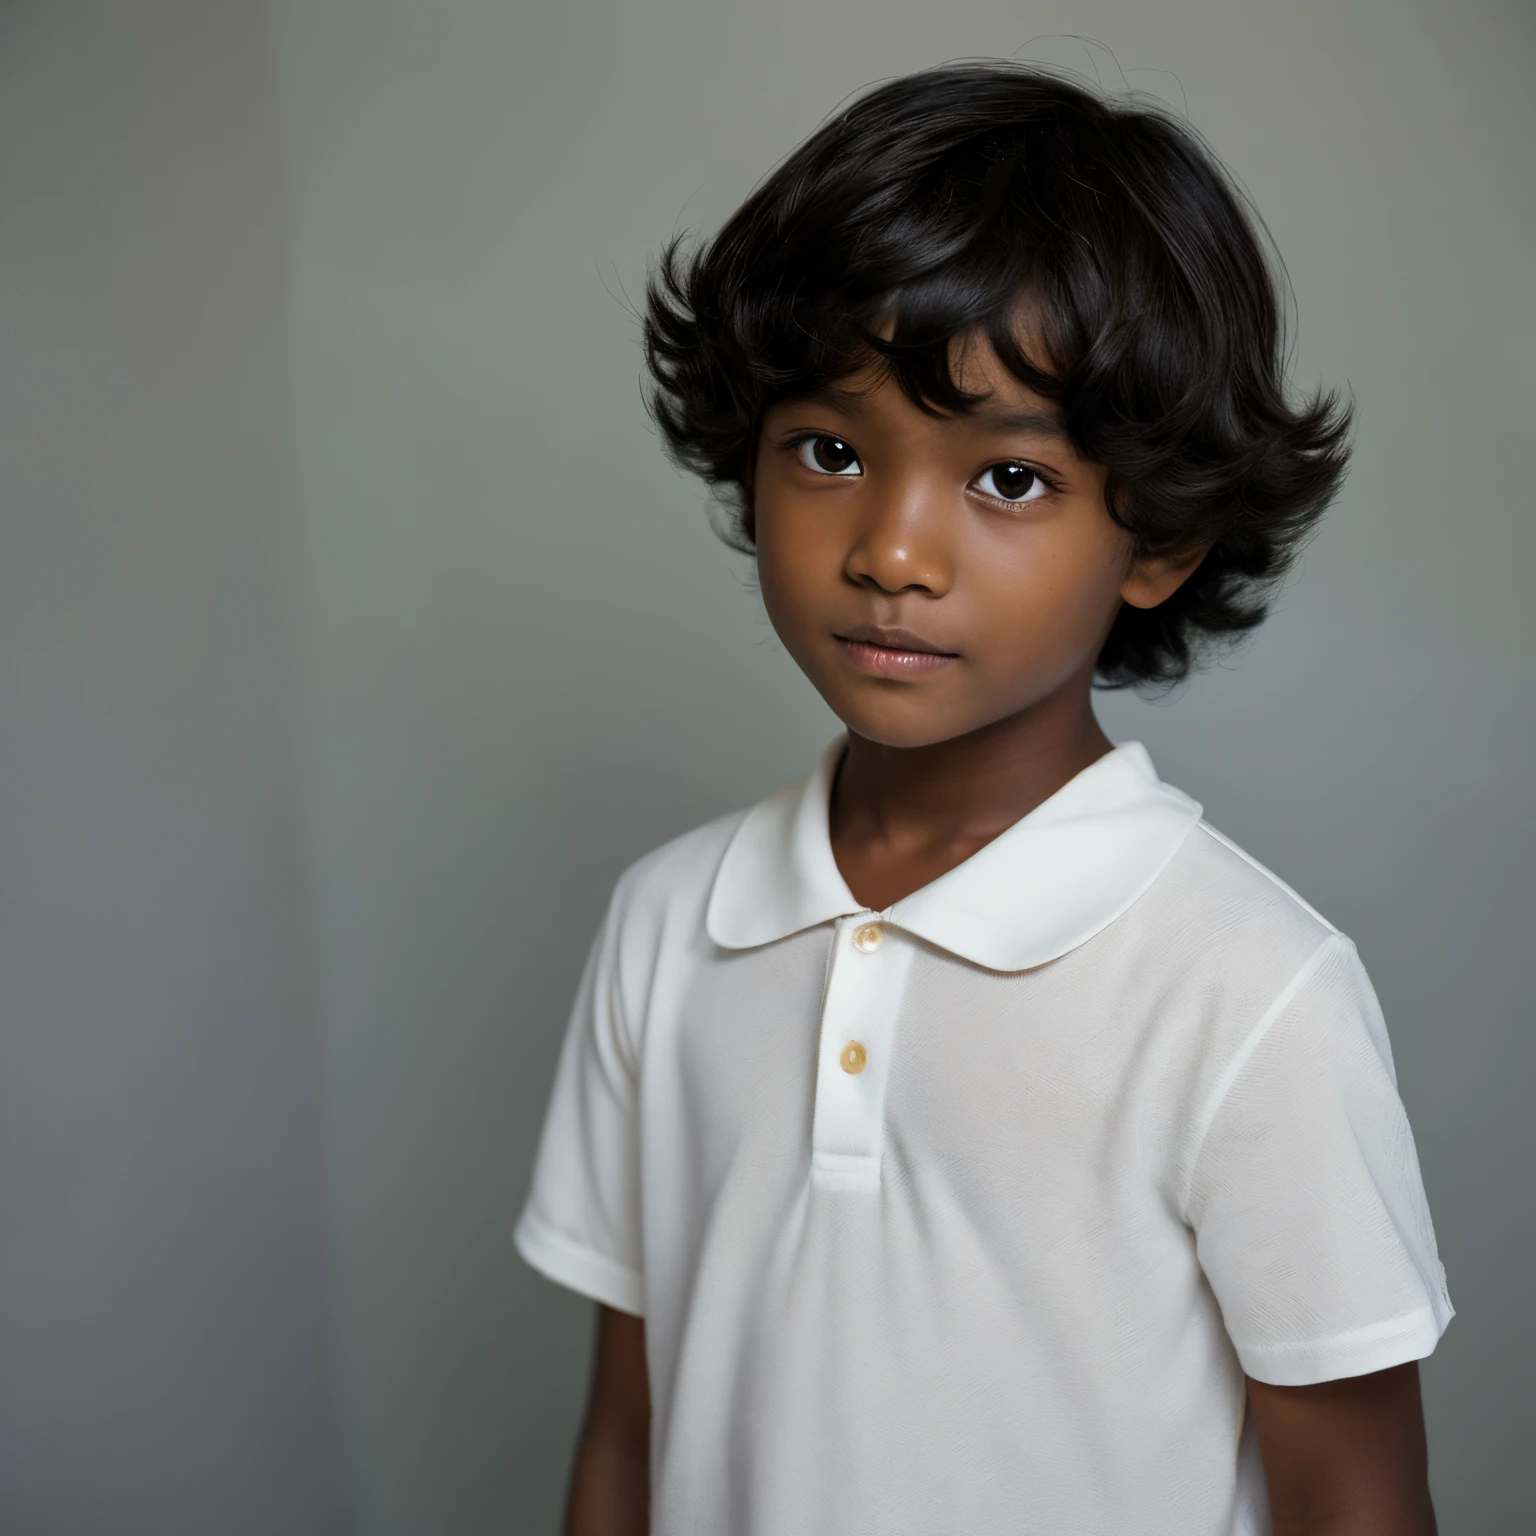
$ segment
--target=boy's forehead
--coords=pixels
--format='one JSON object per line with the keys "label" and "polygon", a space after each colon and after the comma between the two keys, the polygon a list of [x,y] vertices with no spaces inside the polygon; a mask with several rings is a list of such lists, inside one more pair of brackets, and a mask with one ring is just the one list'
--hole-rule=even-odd
{"label": "boy's forehead", "polygon": [[[956,339],[951,348],[950,373],[955,384],[966,394],[979,397],[974,405],[961,412],[940,411],[930,419],[950,423],[958,430],[1017,432],[1068,440],[1057,403],[1031,389],[1008,370],[985,337]],[[851,374],[828,380],[791,397],[796,400],[822,403],[853,416],[918,411],[883,360],[873,360]]]}

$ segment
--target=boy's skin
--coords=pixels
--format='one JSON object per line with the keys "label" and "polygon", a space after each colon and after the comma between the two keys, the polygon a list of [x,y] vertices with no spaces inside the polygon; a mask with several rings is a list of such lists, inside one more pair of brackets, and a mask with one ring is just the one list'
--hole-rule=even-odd
{"label": "boy's skin", "polygon": [[[1121,602],[1150,609],[1174,593],[1204,552],[1137,559],[1130,536],[1104,509],[1104,468],[1081,458],[1058,427],[1055,407],[1011,376],[982,337],[955,344],[955,381],[986,399],[966,415],[930,415],[874,368],[852,377],[824,398],[781,401],[765,412],[755,463],[753,508],[760,592],[776,633],[849,731],[830,809],[831,849],[852,894],[878,912],[964,861],[1112,748],[1090,706],[1095,661]],[[1416,1363],[1360,1377],[1293,1388],[1248,1381],[1249,1399],[1267,1477],[1276,1536],[1433,1536]],[[591,1396],[575,1465],[565,1536],[635,1536],[648,1531],[649,1402],[643,1320],[601,1307]]]}

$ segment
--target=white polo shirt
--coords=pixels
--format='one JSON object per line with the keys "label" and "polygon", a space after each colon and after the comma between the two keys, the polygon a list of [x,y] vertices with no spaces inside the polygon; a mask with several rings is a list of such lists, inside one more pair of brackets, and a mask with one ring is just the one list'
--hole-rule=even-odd
{"label": "white polo shirt", "polygon": [[1121,745],[960,866],[879,914],[859,907],[830,853],[826,807],[841,740],[805,781],[659,848],[621,877],[580,984],[517,1244],[532,1266],[583,1294],[645,1318],[653,1410],[653,1530],[657,1536],[1224,1536],[1268,1531],[1267,1501],[1242,1378],[1294,1385],[1370,1372],[1429,1354],[1452,1314],[1380,1011],[1351,941],[1200,819],[1200,806],[1158,779],[1140,744]]}

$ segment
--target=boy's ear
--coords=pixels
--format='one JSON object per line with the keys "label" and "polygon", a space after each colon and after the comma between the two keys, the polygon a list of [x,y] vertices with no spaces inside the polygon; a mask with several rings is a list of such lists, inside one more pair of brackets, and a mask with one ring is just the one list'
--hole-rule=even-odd
{"label": "boy's ear", "polygon": [[1171,597],[1200,564],[1209,549],[1210,545],[1201,545],[1193,550],[1160,555],[1150,554],[1134,560],[1120,590],[1121,597],[1128,605],[1141,609],[1152,609]]}

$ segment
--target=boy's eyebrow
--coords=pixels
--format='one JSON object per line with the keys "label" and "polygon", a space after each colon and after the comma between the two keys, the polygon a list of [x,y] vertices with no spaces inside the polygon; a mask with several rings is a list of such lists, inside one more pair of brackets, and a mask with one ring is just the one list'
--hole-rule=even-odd
{"label": "boy's eyebrow", "polygon": [[824,383],[791,397],[795,402],[807,404],[820,404],[839,409],[856,409],[866,397],[868,391],[841,387],[834,383]]}
{"label": "boy's eyebrow", "polygon": [[1058,419],[1050,413],[1026,408],[990,407],[980,405],[966,415],[991,431],[1028,433],[1067,441],[1067,435]]}
{"label": "boy's eyebrow", "polygon": [[[997,432],[1015,432],[1050,437],[1065,442],[1070,441],[1058,418],[1049,412],[1023,407],[993,406],[981,404],[957,416],[958,420],[974,422],[986,430]],[[798,397],[808,404],[824,404],[834,408],[856,410],[865,397],[866,391],[844,388],[828,382]]]}

